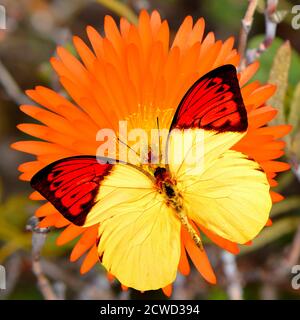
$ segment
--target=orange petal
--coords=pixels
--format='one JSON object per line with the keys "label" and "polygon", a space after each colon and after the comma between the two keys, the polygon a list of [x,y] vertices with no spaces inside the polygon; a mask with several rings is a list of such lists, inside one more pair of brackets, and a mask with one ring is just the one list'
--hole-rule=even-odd
{"label": "orange petal", "polygon": [[278,186],[278,182],[275,180],[271,178],[268,178],[268,181],[271,187],[275,187]]}
{"label": "orange petal", "polygon": [[190,267],[186,252],[184,245],[183,235],[183,231],[181,229],[181,254],[179,263],[178,268],[181,274],[187,276],[190,272]]}
{"label": "orange petal", "polygon": [[230,37],[224,42],[216,59],[213,65],[214,68],[218,67],[225,64],[225,60],[228,56],[232,50],[234,43],[234,37]]}
{"label": "orange petal", "polygon": [[276,86],[269,84],[265,85],[264,85],[254,90],[245,100],[245,104],[250,105],[254,105],[252,106],[258,107],[262,105],[274,94],[276,90]]}
{"label": "orange petal", "polygon": [[41,206],[36,210],[35,215],[37,217],[43,217],[57,213],[57,211],[55,207],[49,202],[47,202]]}
{"label": "orange petal", "polygon": [[59,213],[56,213],[49,215],[44,218],[39,222],[38,227],[41,228],[45,228],[54,226],[59,216]]}
{"label": "orange petal", "polygon": [[107,15],[104,20],[104,29],[106,37],[113,45],[115,49],[119,56],[121,56],[123,51],[124,43],[118,28],[114,20],[111,16]]}
{"label": "orange petal", "polygon": [[70,224],[70,222],[66,219],[60,214],[59,214],[57,218],[54,226],[57,228],[61,228],[66,226]]}
{"label": "orange petal", "polygon": [[129,31],[131,25],[128,21],[128,20],[122,17],[121,16],[120,23],[120,30],[121,34],[124,39],[127,39]]}
{"label": "orange petal", "polygon": [[203,18],[201,18],[197,20],[189,36],[188,41],[188,46],[190,47],[194,45],[196,43],[201,43],[202,41],[203,36],[205,27],[205,22]]}
{"label": "orange petal", "polygon": [[37,191],[32,192],[29,196],[29,199],[32,200],[45,200],[45,198]]}
{"label": "orange petal", "polygon": [[172,284],[169,284],[169,285],[163,288],[162,289],[163,293],[168,297],[171,297],[172,293]]}
{"label": "orange petal", "polygon": [[188,253],[196,268],[199,272],[209,283],[216,284],[216,277],[213,271],[207,256],[204,250],[200,250],[191,238],[191,237],[188,232],[183,226],[182,228],[184,245]]}
{"label": "orange petal", "polygon": [[72,151],[62,147],[56,144],[47,142],[37,141],[20,141],[12,144],[11,147],[16,150],[35,155],[52,154],[56,154],[69,153],[70,157],[72,155]]}
{"label": "orange petal", "polygon": [[256,80],[257,81],[254,81],[248,84],[242,88],[241,89],[242,96],[244,100],[257,88],[260,86],[260,82]]}
{"label": "orange petal", "polygon": [[168,21],[164,21],[161,25],[158,31],[156,36],[156,40],[161,43],[163,47],[163,51],[165,55],[167,54],[169,49],[170,33],[169,26],[167,22]]}
{"label": "orange petal", "polygon": [[247,66],[241,73],[240,80],[239,78],[239,83],[241,87],[245,85],[254,75],[257,71],[259,67],[259,63],[260,62],[256,61],[255,62]]}
{"label": "orange petal", "polygon": [[231,64],[237,67],[239,64],[240,60],[240,56],[237,52],[236,49],[232,50],[231,55],[230,53],[224,62],[224,64]]}
{"label": "orange petal", "polygon": [[76,261],[80,257],[93,245],[95,244],[97,240],[98,230],[98,225],[92,227],[90,227],[85,230],[80,239],[76,244],[73,249],[71,254],[70,259],[72,262]]}
{"label": "orange petal", "polygon": [[42,168],[46,165],[38,161],[29,161],[31,162],[26,162],[21,164],[18,168],[19,171],[24,172],[28,172],[26,171],[32,172],[36,171],[36,172],[42,169]]}
{"label": "orange petal", "polygon": [[23,181],[30,181],[33,176],[36,172],[37,171],[32,171],[24,173],[19,176],[19,179]]}
{"label": "orange petal", "polygon": [[128,287],[122,284],[121,283],[121,287],[122,291],[128,291]]}
{"label": "orange petal", "polygon": [[73,37],[73,42],[76,49],[79,55],[87,69],[92,73],[93,73],[94,69],[94,63],[96,59],[96,58],[92,52],[84,42],[82,39],[76,36]]}
{"label": "orange petal", "polygon": [[97,247],[98,246],[94,245],[87,254],[81,266],[80,271],[81,274],[87,273],[88,271],[92,269],[92,268],[99,260]]}
{"label": "orange petal", "polygon": [[260,134],[269,135],[271,135],[276,139],[280,138],[286,135],[292,130],[292,126],[290,125],[278,125],[276,126],[269,126],[257,129],[256,132]]}
{"label": "orange petal", "polygon": [[188,38],[189,37],[192,30],[193,24],[193,20],[191,16],[187,16],[184,20],[177,32],[174,39],[172,46],[173,47],[177,46],[182,50],[184,50],[186,47],[187,42]]}
{"label": "orange petal", "polygon": [[161,25],[161,18],[159,12],[156,10],[154,10],[151,14],[150,20],[151,26],[152,31],[154,35],[158,32],[159,28]]}
{"label": "orange petal", "polygon": [[278,193],[274,192],[275,191],[270,191],[271,198],[274,204],[275,203],[282,201],[284,198],[283,196]]}
{"label": "orange petal", "polygon": [[233,254],[238,254],[240,250],[239,249],[238,245],[235,243],[225,239],[221,237],[210,231],[204,227],[199,225],[200,230],[212,241],[218,245],[220,247]]}
{"label": "orange petal", "polygon": [[261,167],[265,170],[263,171],[280,172],[285,171],[290,169],[290,165],[287,163],[282,162],[278,161],[265,161],[260,163]]}
{"label": "orange petal", "polygon": [[[63,47],[59,46],[57,48],[57,52],[58,56],[61,60],[65,67],[68,69],[69,73],[68,74],[68,78],[71,74],[71,79],[75,80],[76,78],[76,84],[77,82],[86,87],[89,87],[90,83],[90,80],[87,71],[81,63],[68,51]],[[64,75],[66,75],[65,72]]]}
{"label": "orange petal", "polygon": [[269,218],[267,221],[266,226],[268,227],[272,226],[273,223],[271,219]]}
{"label": "orange petal", "polygon": [[142,9],[140,13],[139,18],[138,24],[138,28],[140,35],[142,35],[141,39],[143,48],[144,49],[144,53],[148,54],[148,51],[152,42],[152,32],[150,24],[150,17],[146,10]]}
{"label": "orange petal", "polygon": [[63,245],[77,237],[85,231],[87,229],[74,225],[75,224],[71,224],[66,228],[64,229],[56,240],[56,244],[60,246],[61,245]]}
{"label": "orange petal", "polygon": [[93,27],[89,26],[87,26],[87,29],[86,29],[88,37],[90,41],[94,51],[96,55],[100,60],[103,52],[102,41],[103,39],[99,33]]}
{"label": "orange petal", "polygon": [[277,110],[269,106],[264,106],[253,111],[248,114],[248,120],[249,128],[247,129],[253,129],[258,128],[264,125],[268,122],[272,120],[276,115],[277,114]]}
{"label": "orange petal", "polygon": [[106,276],[109,282],[113,282],[115,279],[114,275],[112,275],[109,271],[108,273],[107,271]]}

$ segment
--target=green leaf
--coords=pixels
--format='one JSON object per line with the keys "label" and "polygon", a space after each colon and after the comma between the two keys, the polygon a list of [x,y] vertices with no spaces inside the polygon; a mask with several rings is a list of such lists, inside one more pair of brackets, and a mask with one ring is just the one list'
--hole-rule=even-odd
{"label": "green leaf", "polygon": [[268,103],[278,110],[278,114],[276,118],[272,122],[275,124],[281,124],[285,123],[284,106],[284,102],[286,95],[288,84],[288,77],[291,60],[291,47],[289,41],[287,41],[282,45],[281,45],[276,54],[273,61],[272,67],[270,71],[269,80],[268,82],[273,84],[277,86],[277,89],[275,93],[268,101]]}

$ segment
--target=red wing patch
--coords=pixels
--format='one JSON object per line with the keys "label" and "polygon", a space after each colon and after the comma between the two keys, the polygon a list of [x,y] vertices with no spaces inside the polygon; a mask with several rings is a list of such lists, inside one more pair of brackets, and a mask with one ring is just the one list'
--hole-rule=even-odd
{"label": "red wing patch", "polygon": [[113,166],[112,164],[100,164],[94,156],[76,156],[59,160],[47,166],[34,175],[30,182],[32,187],[38,191],[42,195],[68,220],[77,225],[83,225],[87,215],[95,204],[95,200],[98,193],[101,182],[110,172]]}
{"label": "red wing patch", "polygon": [[198,80],[188,91],[177,108],[171,127],[171,129],[177,128],[181,129],[200,128],[222,132],[230,131],[241,132],[246,131],[248,126],[247,117],[247,113],[243,102],[237,77],[236,68],[232,65],[225,65],[211,71]]}

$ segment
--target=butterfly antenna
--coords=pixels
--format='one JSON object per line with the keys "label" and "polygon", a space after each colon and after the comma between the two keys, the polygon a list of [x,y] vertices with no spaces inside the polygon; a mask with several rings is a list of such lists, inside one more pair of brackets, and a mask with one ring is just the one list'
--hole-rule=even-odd
{"label": "butterfly antenna", "polygon": [[162,157],[161,151],[161,147],[160,132],[159,119],[157,116],[156,118],[158,133],[158,142],[159,146],[158,144],[159,150],[159,155],[158,153],[159,157],[159,162]]}
{"label": "butterfly antenna", "polygon": [[137,154],[137,152],[126,143],[122,141],[118,136],[117,139],[117,140],[124,145],[129,149],[134,152],[137,157],[139,157],[141,156]]}

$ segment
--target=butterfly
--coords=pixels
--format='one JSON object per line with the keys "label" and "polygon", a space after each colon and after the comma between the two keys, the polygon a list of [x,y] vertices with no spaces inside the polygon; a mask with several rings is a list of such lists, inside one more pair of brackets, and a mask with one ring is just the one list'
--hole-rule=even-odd
{"label": "butterfly", "polygon": [[[165,164],[151,165],[135,165],[118,161],[112,162],[104,158],[98,159],[95,155],[75,156],[59,160],[47,166],[33,176],[30,184],[43,196],[67,219],[74,224],[84,227],[99,224],[98,239],[98,247],[99,259],[106,269],[125,285],[142,291],[158,289],[172,283],[175,279],[181,251],[181,228],[185,228],[198,247],[202,250],[202,243],[191,222],[195,222],[221,237],[240,244],[244,244],[255,237],[267,222],[271,206],[268,182],[266,176],[257,163],[241,153],[230,149],[246,134],[248,128],[247,115],[240,90],[235,66],[225,65],[211,71],[195,82],[182,99],[173,117],[166,145],[167,160]],[[200,134],[203,148],[192,166],[186,161],[192,153],[198,151],[199,146],[191,140],[189,147],[184,149],[178,147],[178,138],[187,132],[191,135]]]}

